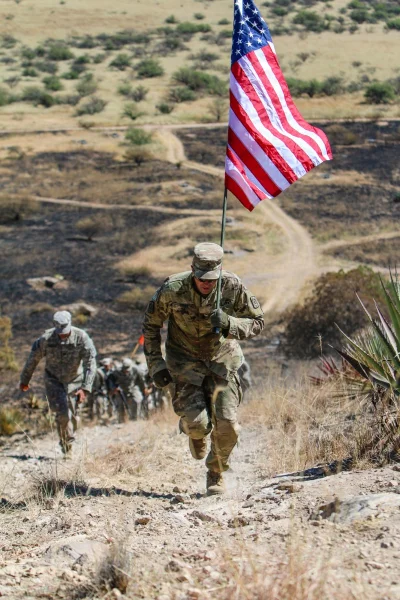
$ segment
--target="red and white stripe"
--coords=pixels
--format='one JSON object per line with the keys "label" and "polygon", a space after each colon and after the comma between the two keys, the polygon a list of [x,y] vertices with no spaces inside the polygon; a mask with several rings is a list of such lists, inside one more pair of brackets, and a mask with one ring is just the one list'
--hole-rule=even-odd
{"label": "red and white stripe", "polygon": [[275,197],[316,166],[333,158],[328,140],[324,133],[305,121],[295,106],[278,63],[272,43],[247,54],[232,65],[230,83],[230,109],[225,185],[250,211],[263,199]]}

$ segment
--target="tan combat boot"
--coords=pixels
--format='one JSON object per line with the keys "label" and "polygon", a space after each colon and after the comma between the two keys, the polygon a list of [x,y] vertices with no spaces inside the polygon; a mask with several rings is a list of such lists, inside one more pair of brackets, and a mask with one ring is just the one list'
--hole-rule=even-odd
{"label": "tan combat boot", "polygon": [[225,490],[222,473],[212,472],[214,471],[207,471],[207,484],[206,482],[207,489],[207,495],[209,496],[214,495],[223,494]]}
{"label": "tan combat boot", "polygon": [[207,451],[207,445],[206,438],[196,439],[189,438],[189,445],[190,451],[193,457],[197,460],[201,460],[206,457]]}

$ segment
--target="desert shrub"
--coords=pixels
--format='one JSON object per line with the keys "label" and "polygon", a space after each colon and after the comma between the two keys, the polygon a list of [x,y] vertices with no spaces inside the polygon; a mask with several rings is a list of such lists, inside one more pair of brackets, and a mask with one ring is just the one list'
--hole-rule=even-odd
{"label": "desert shrub", "polygon": [[88,64],[91,62],[91,58],[90,55],[86,54],[82,55],[81,55],[75,58],[74,63],[77,64]]}
{"label": "desert shrub", "polygon": [[332,144],[348,145],[352,145],[358,142],[359,138],[353,131],[351,131],[344,126],[339,124],[333,124],[328,126],[324,129],[329,138]]}
{"label": "desert shrub", "polygon": [[208,68],[211,64],[218,60],[219,56],[218,54],[204,50],[200,50],[197,54],[191,55],[190,59],[196,63],[197,68],[204,69]]}
{"label": "desert shrub", "polygon": [[98,87],[92,73],[88,73],[77,83],[76,88],[77,93],[82,97],[91,95],[96,92]]}
{"label": "desert shrub", "polygon": [[219,95],[224,95],[226,92],[226,84],[216,76],[201,71],[197,71],[187,67],[183,67],[175,72],[173,76],[174,81],[185,84],[190,89],[194,91],[205,91],[212,94]]}
{"label": "desert shrub", "polygon": [[38,75],[38,71],[33,67],[27,67],[23,69],[22,74],[25,77],[37,77]]}
{"label": "desert shrub", "polygon": [[350,11],[349,15],[352,20],[359,24],[361,24],[368,20],[368,12],[365,8],[361,8],[359,9],[355,9]]}
{"label": "desert shrub", "polygon": [[67,95],[62,95],[57,97],[56,99],[56,103],[62,105],[67,105],[74,106],[78,105],[81,99],[81,96],[77,94],[65,94]]}
{"label": "desert shrub", "polygon": [[53,62],[46,60],[42,60],[44,61],[36,61],[33,66],[40,71],[54,75],[57,71],[58,69],[58,65],[54,62]]}
{"label": "desert shrub", "polygon": [[135,146],[140,146],[145,145],[151,143],[152,139],[152,134],[142,129],[132,127],[126,132],[125,137],[126,141]]}
{"label": "desert shrub", "polygon": [[107,54],[105,53],[100,53],[93,56],[93,63],[95,64],[99,64],[103,62],[107,56]]}
{"label": "desert shrub", "polygon": [[10,103],[10,100],[11,98],[10,94],[5,88],[1,87],[0,88],[0,107],[3,106],[5,106]]}
{"label": "desert shrub", "polygon": [[377,82],[369,85],[366,90],[364,95],[367,103],[372,104],[387,104],[394,100],[396,95],[393,86],[388,82]]}
{"label": "desert shrub", "polygon": [[294,78],[288,77],[286,80],[291,93],[293,97],[298,97],[305,94],[312,98],[320,93],[321,89],[321,83],[315,79],[309,80],[302,80]]}
{"label": "desert shrub", "polygon": [[55,102],[54,97],[47,92],[43,89],[37,86],[28,86],[23,90],[21,98],[22,101],[29,102],[36,106],[40,105],[46,108],[53,106]]}
{"label": "desert shrub", "polygon": [[96,114],[102,112],[107,104],[107,102],[102,99],[98,97],[93,97],[85,103],[80,107],[78,109],[76,113],[77,116],[85,115],[86,114],[91,115]]}
{"label": "desert shrub", "polygon": [[287,354],[299,358],[311,358],[320,355],[322,349],[325,353],[330,351],[329,344],[340,345],[342,340],[341,334],[336,324],[350,336],[366,325],[365,314],[355,295],[358,292],[368,310],[372,310],[374,306],[374,300],[378,301],[382,299],[382,290],[380,283],[379,276],[367,267],[359,267],[347,272],[328,273],[320,277],[316,282],[312,293],[305,301],[303,306],[297,305],[285,315],[286,324],[283,346]]}
{"label": "desert shrub", "polygon": [[169,92],[169,98],[171,102],[178,103],[192,101],[196,100],[196,93],[192,90],[187,87],[178,87],[172,88]]}
{"label": "desert shrub", "polygon": [[157,110],[162,114],[170,114],[174,109],[174,105],[166,102],[162,102],[156,106]]}
{"label": "desert shrub", "polygon": [[71,71],[74,71],[80,74],[84,73],[87,69],[86,63],[79,62],[75,61],[73,61],[71,65]]}
{"label": "desert shrub", "polygon": [[[0,224],[9,224],[19,222],[34,212],[36,204],[30,201],[18,199],[16,198],[0,197]],[[1,333],[0,335],[0,342],[1,340]],[[17,151],[18,147],[15,148]]]}
{"label": "desert shrub", "polygon": [[132,147],[127,150],[124,154],[124,159],[128,162],[132,162],[136,165],[139,166],[145,162],[147,162],[153,159],[153,155],[148,151],[142,147]]}
{"label": "desert shrub", "polygon": [[133,121],[134,121],[145,113],[141,112],[135,102],[131,102],[124,105],[122,116],[125,117],[129,118]]}
{"label": "desert shrub", "polygon": [[400,31],[400,19],[399,17],[397,18],[389,19],[386,23],[386,25],[388,29],[392,29]]}
{"label": "desert shrub", "polygon": [[210,113],[213,120],[217,122],[221,121],[223,117],[227,118],[228,114],[228,106],[226,100],[223,98],[215,98],[211,103],[209,107]]}
{"label": "desert shrub", "polygon": [[18,40],[13,36],[9,34],[3,34],[1,37],[1,47],[8,49],[10,49],[14,47],[18,42]]}
{"label": "desert shrub", "polygon": [[320,91],[321,94],[328,96],[338,95],[343,93],[344,89],[343,78],[336,76],[331,76],[322,81]]}
{"label": "desert shrub", "polygon": [[10,341],[12,337],[12,322],[10,318],[5,316],[0,316],[0,371],[16,371],[18,367],[16,363],[14,352],[10,345]]}
{"label": "desert shrub", "polygon": [[86,237],[88,241],[94,241],[94,238],[103,232],[107,229],[107,220],[100,216],[101,217],[87,217],[83,218],[76,222],[75,227],[77,231]]}
{"label": "desert shrub", "polygon": [[49,75],[51,76],[44,77],[43,82],[45,86],[46,89],[52,91],[59,91],[63,89],[63,87],[62,83],[58,77],[53,75]]}
{"label": "desert shrub", "polygon": [[0,409],[0,435],[4,435],[9,436],[13,435],[16,431],[20,431],[22,427],[21,426],[23,423],[23,415],[20,410],[13,408],[4,407]]}
{"label": "desert shrub", "polygon": [[305,10],[301,10],[293,17],[293,23],[303,25],[306,30],[316,32],[322,32],[326,27],[324,19],[317,13],[313,11]]}
{"label": "desert shrub", "polygon": [[68,71],[67,71],[61,75],[61,78],[68,80],[74,80],[79,79],[80,75],[80,74],[78,71],[74,70],[70,70]]}
{"label": "desert shrub", "polygon": [[148,285],[143,288],[136,287],[133,289],[125,292],[120,295],[116,300],[117,304],[122,308],[127,308],[133,310],[144,310],[157,288]]}
{"label": "desert shrub", "polygon": [[164,74],[164,70],[159,61],[149,58],[143,60],[139,62],[136,68],[138,77],[141,78],[150,78],[162,76]]}
{"label": "desert shrub", "polygon": [[129,67],[130,67],[131,61],[131,60],[128,54],[120,53],[122,54],[119,54],[114,58],[110,64],[110,66],[118,69],[119,70],[124,70]]}
{"label": "desert shrub", "polygon": [[228,19],[224,18],[219,21],[218,20],[218,25],[224,26],[222,25],[229,25],[230,23],[230,21]]}
{"label": "desert shrub", "polygon": [[201,20],[205,19],[205,15],[201,13],[196,13],[193,15],[196,20]]}
{"label": "desert shrub", "polygon": [[21,79],[17,76],[12,76],[4,80],[4,84],[5,83],[11,88],[12,88],[16,87],[19,83]]}
{"label": "desert shrub", "polygon": [[176,31],[182,34],[187,34],[192,35],[200,32],[205,33],[212,31],[211,25],[200,23],[182,22],[176,27]]}
{"label": "desert shrub", "polygon": [[47,56],[49,60],[56,61],[64,61],[73,59],[74,55],[69,48],[65,44],[59,43],[54,43],[50,45],[50,46],[47,52]]}
{"label": "desert shrub", "polygon": [[95,587],[101,591],[101,595],[108,594],[114,590],[119,590],[121,595],[125,595],[131,578],[131,556],[122,543],[114,543],[109,549],[106,556],[102,560],[98,568],[95,580]]}
{"label": "desert shrub", "polygon": [[21,51],[21,57],[29,60],[33,60],[37,56],[35,50],[28,47],[24,47]]}
{"label": "desert shrub", "polygon": [[82,38],[76,38],[72,41],[71,45],[81,49],[91,49],[97,47],[100,43],[94,38],[90,35],[86,35]]}
{"label": "desert shrub", "polygon": [[132,87],[130,83],[128,82],[124,82],[118,86],[118,93],[124,96],[129,97],[131,93],[132,89]]}
{"label": "desert shrub", "polygon": [[132,89],[130,96],[135,102],[139,102],[144,100],[145,99],[147,95],[149,90],[140,84],[137,88]]}
{"label": "desert shrub", "polygon": [[165,19],[165,22],[169,24],[177,24],[179,22],[174,15],[171,15]]}
{"label": "desert shrub", "polygon": [[271,11],[273,15],[279,16],[281,17],[286,15],[288,12],[287,8],[280,6],[274,6]]}
{"label": "desert shrub", "polygon": [[216,39],[217,45],[221,40],[230,39],[232,38],[232,30],[230,29],[224,29],[226,30],[221,30],[218,34],[217,38]]}
{"label": "desert shrub", "polygon": [[187,48],[183,42],[179,37],[175,36],[167,36],[162,43],[157,46],[157,52],[163,55],[166,53],[174,52],[179,50],[181,51]]}

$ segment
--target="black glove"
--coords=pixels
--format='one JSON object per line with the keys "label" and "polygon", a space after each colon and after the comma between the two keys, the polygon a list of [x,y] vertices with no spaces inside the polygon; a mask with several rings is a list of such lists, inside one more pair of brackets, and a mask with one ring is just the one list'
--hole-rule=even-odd
{"label": "black glove", "polygon": [[212,312],[211,317],[211,324],[212,324],[214,328],[218,328],[222,330],[229,330],[230,324],[228,315],[221,309],[217,309]]}
{"label": "black glove", "polygon": [[164,369],[154,374],[153,379],[155,384],[158,388],[162,388],[166,386],[171,383],[173,381],[170,373],[168,369]]}

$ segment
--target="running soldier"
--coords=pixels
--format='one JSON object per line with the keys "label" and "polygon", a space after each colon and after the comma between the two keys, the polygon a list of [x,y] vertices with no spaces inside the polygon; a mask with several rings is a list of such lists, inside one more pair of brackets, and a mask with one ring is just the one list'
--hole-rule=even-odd
{"label": "running soldier", "polygon": [[29,383],[33,374],[41,359],[45,358],[45,383],[47,399],[51,410],[55,415],[61,449],[64,454],[70,452],[74,434],[78,426],[78,405],[84,402],[87,396],[91,391],[96,371],[96,352],[93,342],[86,332],[73,326],[71,322],[71,314],[67,311],[59,311],[54,314],[53,319],[54,328],[48,330],[39,338],[35,341],[20,377],[20,389],[25,392],[30,388]]}
{"label": "running soldier", "polygon": [[109,418],[112,416],[112,404],[109,397],[108,390],[108,376],[112,368],[112,358],[105,358],[99,361],[100,366],[96,369],[96,373],[92,387],[92,391],[89,395],[87,400],[88,418],[93,421],[95,414],[97,419],[101,419],[106,410]]}
{"label": "running soldier", "polygon": [[[209,495],[223,493],[224,487],[222,473],[229,468],[229,457],[237,442],[239,431],[237,409],[241,399],[240,381],[237,372],[243,361],[243,356],[238,340],[254,337],[260,333],[264,326],[263,312],[257,299],[249,292],[235,274],[222,271],[221,309],[216,309],[217,282],[222,268],[223,248],[213,243],[202,243],[195,246],[192,270],[169,277],[153,296],[146,310],[143,329],[145,341],[144,349],[151,376],[158,387],[162,388],[171,384],[170,389],[173,394],[172,403],[175,411],[180,417],[180,428],[189,438],[189,447],[193,457],[201,461],[207,454],[207,436],[211,431],[211,447],[207,457],[207,491]],[[160,330],[168,320],[165,360],[162,355]]]}
{"label": "running soldier", "polygon": [[121,367],[111,372],[109,377],[110,381],[110,386],[115,401],[119,423],[124,422],[127,414],[131,420],[136,420],[140,417],[141,405],[144,396],[145,386],[142,373],[130,358],[124,358]]}

